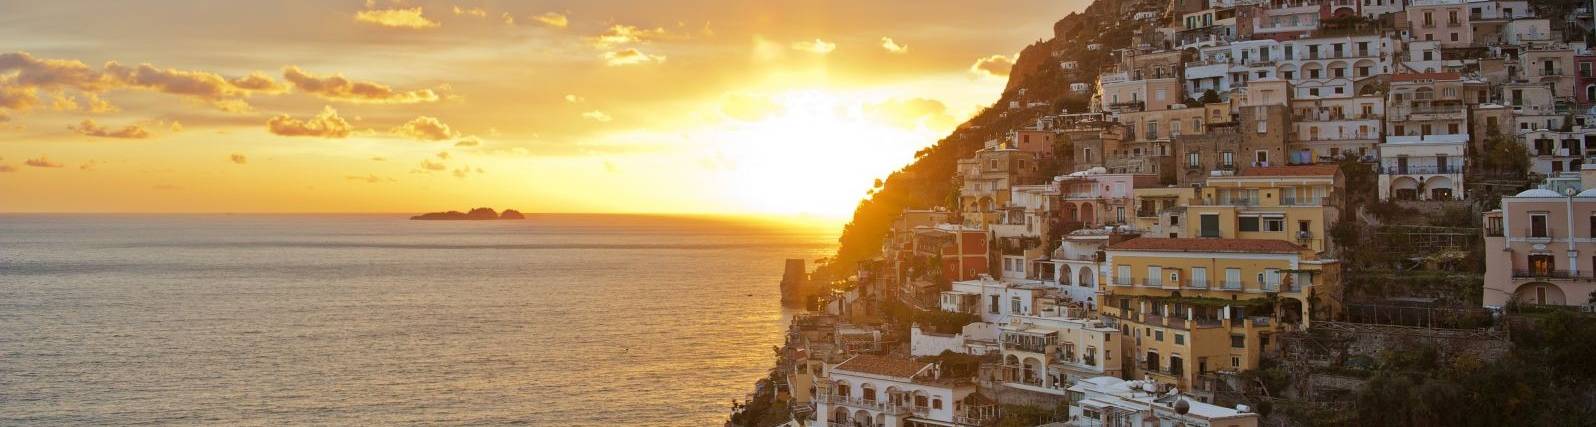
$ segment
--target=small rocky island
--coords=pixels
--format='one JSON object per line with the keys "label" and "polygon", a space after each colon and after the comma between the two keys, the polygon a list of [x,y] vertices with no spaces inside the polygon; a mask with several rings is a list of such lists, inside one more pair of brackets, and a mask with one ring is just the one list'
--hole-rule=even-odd
{"label": "small rocky island", "polygon": [[501,213],[497,213],[494,209],[485,207],[476,208],[464,213],[458,211],[434,212],[424,214],[411,217],[410,220],[521,220],[526,218],[523,214],[513,209],[507,209]]}

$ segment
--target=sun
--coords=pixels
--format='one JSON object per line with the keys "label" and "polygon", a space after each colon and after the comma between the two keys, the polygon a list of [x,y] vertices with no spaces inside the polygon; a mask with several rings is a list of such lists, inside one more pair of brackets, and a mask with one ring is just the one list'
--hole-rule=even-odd
{"label": "sun", "polygon": [[912,160],[915,152],[933,142],[948,129],[932,129],[922,125],[908,127],[901,123],[891,123],[864,113],[863,107],[873,101],[868,95],[819,90],[800,90],[781,93],[770,98],[777,111],[755,121],[739,123],[720,132],[720,154],[736,168],[727,176],[731,194],[743,210],[753,212],[820,215],[838,217],[848,216],[879,179]]}

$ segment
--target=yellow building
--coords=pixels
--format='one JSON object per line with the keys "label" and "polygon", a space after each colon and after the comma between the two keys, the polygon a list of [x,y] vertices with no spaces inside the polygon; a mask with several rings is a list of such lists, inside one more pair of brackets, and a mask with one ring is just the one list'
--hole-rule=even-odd
{"label": "yellow building", "polygon": [[1305,328],[1311,319],[1322,319],[1334,311],[1340,296],[1339,261],[1319,259],[1314,251],[1283,240],[1263,239],[1163,238],[1144,237],[1110,245],[1105,253],[1111,279],[1103,289],[1101,315],[1118,319],[1123,348],[1132,365],[1125,367],[1131,378],[1148,377],[1184,389],[1204,389],[1199,379],[1210,373],[1243,371],[1257,368],[1261,354],[1277,347],[1271,336],[1280,331]]}
{"label": "yellow building", "polygon": [[1296,243],[1322,254],[1334,246],[1327,233],[1340,216],[1341,195],[1344,188],[1342,175],[1337,165],[1306,165],[1250,168],[1236,175],[1210,177],[1186,211],[1186,236],[1228,239],[1266,239]]}
{"label": "yellow building", "polygon": [[1151,237],[1167,237],[1171,238],[1192,237],[1186,233],[1187,227],[1186,215],[1187,207],[1191,205],[1196,196],[1197,191],[1191,187],[1171,186],[1172,187],[1137,188],[1132,191],[1136,203],[1135,212],[1135,227],[1145,235]]}

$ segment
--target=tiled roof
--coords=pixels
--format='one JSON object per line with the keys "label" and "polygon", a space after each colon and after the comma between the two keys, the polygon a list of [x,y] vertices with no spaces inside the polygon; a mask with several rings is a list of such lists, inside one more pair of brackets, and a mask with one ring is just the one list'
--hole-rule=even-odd
{"label": "tiled roof", "polygon": [[1456,80],[1461,79],[1461,74],[1456,72],[1431,72],[1427,73],[1403,73],[1392,75],[1392,81],[1412,81],[1429,79],[1432,80]]}
{"label": "tiled roof", "polygon": [[920,362],[906,358],[890,356],[881,356],[865,354],[860,354],[845,361],[834,369],[901,378],[912,378],[917,374],[931,365],[930,363]]}
{"label": "tiled roof", "polygon": [[1273,176],[1332,176],[1336,174],[1339,169],[1339,165],[1329,164],[1316,164],[1314,165],[1284,166],[1254,167],[1245,169],[1239,172],[1237,176],[1250,177]]}
{"label": "tiled roof", "polygon": [[1110,245],[1108,250],[1143,251],[1211,252],[1268,253],[1299,253],[1303,248],[1295,244],[1281,240],[1261,239],[1178,238],[1155,238],[1141,237]]}

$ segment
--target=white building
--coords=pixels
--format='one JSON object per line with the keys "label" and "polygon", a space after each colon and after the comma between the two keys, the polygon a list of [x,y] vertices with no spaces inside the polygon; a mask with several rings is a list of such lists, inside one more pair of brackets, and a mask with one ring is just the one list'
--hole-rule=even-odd
{"label": "white building", "polygon": [[1121,333],[1106,319],[1083,318],[1088,312],[1078,309],[1061,309],[1045,315],[1013,317],[1010,323],[1001,326],[1002,368],[1001,378],[1007,387],[1063,396],[1071,385],[1082,379],[1100,376],[1119,376],[1122,372]]}
{"label": "white building", "polygon": [[[1073,427],[1167,427],[1179,425],[1194,427],[1257,427],[1261,417],[1242,404],[1233,409],[1200,402],[1177,391],[1160,393],[1152,381],[1129,381],[1107,376],[1082,380],[1068,390],[1073,394],[1079,393],[1079,400],[1072,400],[1070,408],[1070,420],[1066,425]],[[1176,410],[1176,402],[1184,400],[1188,409],[1182,414]]]}
{"label": "white building", "polygon": [[1391,136],[1380,147],[1381,168],[1379,178],[1379,194],[1382,200],[1461,200],[1464,196],[1464,186],[1465,153],[1469,138],[1467,134],[1453,135]]}
{"label": "white building", "polygon": [[1008,279],[998,280],[985,275],[977,279],[952,283],[952,290],[941,292],[939,304],[941,310],[979,315],[985,323],[1007,323],[1012,315],[1034,314],[1039,307],[1038,301],[1055,288],[1042,281],[1017,279]]}
{"label": "white building", "polygon": [[816,419],[828,426],[975,426],[995,416],[995,405],[977,393],[975,384],[968,378],[942,378],[940,367],[933,364],[900,357],[863,354],[852,357],[828,369],[828,377],[817,386]]}

